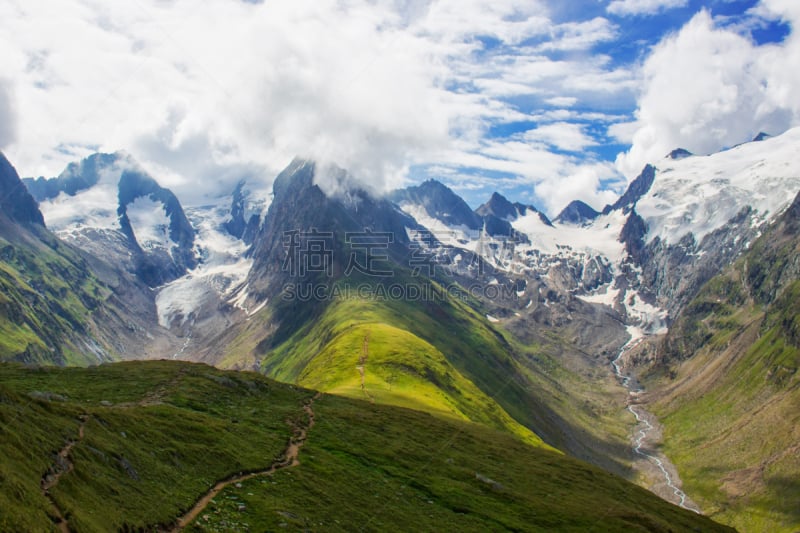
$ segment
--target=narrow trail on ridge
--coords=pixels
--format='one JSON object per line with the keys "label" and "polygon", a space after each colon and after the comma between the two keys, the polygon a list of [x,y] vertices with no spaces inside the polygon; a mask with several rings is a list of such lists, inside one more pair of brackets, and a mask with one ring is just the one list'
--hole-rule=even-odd
{"label": "narrow trail on ridge", "polygon": [[174,527],[164,529],[160,531],[175,533],[181,531],[199,516],[219,493],[230,485],[238,483],[257,477],[270,475],[279,470],[296,466],[300,464],[298,458],[299,452],[306,441],[309,430],[315,425],[315,415],[313,409],[313,403],[322,395],[318,392],[313,397],[308,399],[304,402],[303,409],[309,420],[304,424],[299,421],[295,423],[292,429],[292,434],[282,454],[267,468],[249,473],[238,473],[219,481],[208,491],[202,496],[198,500],[190,510],[178,519]]}
{"label": "narrow trail on ridge", "polygon": [[62,476],[70,472],[74,469],[74,464],[70,458],[70,454],[73,447],[83,440],[85,432],[85,425],[90,416],[85,414],[79,417],[81,422],[78,429],[78,438],[75,440],[69,440],[63,448],[56,454],[54,462],[43,475],[40,482],[42,493],[45,497],[50,502],[57,527],[63,533],[69,533],[70,529],[64,512],[49,492],[59,483]]}
{"label": "narrow trail on ridge", "polygon": [[374,399],[370,394],[365,385],[366,364],[368,360],[369,343],[370,333],[368,332],[363,341],[361,355],[358,360],[358,363],[356,367],[360,375],[361,381],[360,386],[366,397],[371,403],[374,403]]}
{"label": "narrow trail on ridge", "polygon": [[613,373],[629,392],[626,409],[636,418],[636,423],[632,445],[633,452],[644,459],[649,468],[637,466],[635,461],[633,467],[645,476],[649,473],[661,480],[649,489],[662,498],[683,508],[694,512],[698,514],[702,514],[699,508],[683,491],[676,466],[662,453],[652,447],[661,441],[661,429],[656,417],[641,405],[636,403],[638,396],[644,390],[637,386],[630,376],[624,374],[621,367],[624,363],[623,357],[643,340],[644,336],[632,334],[630,340],[622,346],[617,356],[611,363]]}
{"label": "narrow trail on ridge", "polygon": [[116,409],[122,409],[138,407],[149,407],[163,404],[166,396],[173,391],[183,376],[189,371],[185,368],[181,368],[169,381],[158,386],[154,389],[148,392],[140,399],[136,401],[124,402],[111,405],[109,406]]}
{"label": "narrow trail on ridge", "polygon": [[[86,424],[90,418],[90,414],[83,414],[78,417],[80,421],[77,439],[67,441],[65,445],[55,456],[54,462],[43,475],[40,482],[42,493],[51,505],[55,524],[62,533],[70,533],[70,529],[64,512],[49,492],[57,486],[62,476],[74,470],[74,464],[70,457],[72,449],[84,439]],[[149,392],[140,400],[132,402],[125,402],[114,405],[109,405],[110,408],[121,409],[136,407],[146,407],[161,404],[169,391],[174,388],[182,376],[186,374],[186,369],[181,369],[170,381]]]}

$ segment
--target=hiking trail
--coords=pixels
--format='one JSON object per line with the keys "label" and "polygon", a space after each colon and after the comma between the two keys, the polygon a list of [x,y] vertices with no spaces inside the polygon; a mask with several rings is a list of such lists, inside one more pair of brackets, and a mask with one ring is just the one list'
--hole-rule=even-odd
{"label": "hiking trail", "polygon": [[177,520],[177,524],[171,528],[161,530],[173,533],[180,532],[199,516],[219,493],[230,485],[238,483],[257,477],[272,475],[275,472],[282,469],[294,467],[300,464],[298,459],[299,451],[305,443],[309,430],[315,425],[315,414],[313,410],[313,403],[322,395],[318,392],[313,397],[308,399],[304,402],[303,409],[308,418],[306,425],[299,421],[294,424],[287,446],[279,457],[273,461],[271,465],[265,469],[247,473],[238,473],[219,481],[197,501],[191,509]]}
{"label": "hiking trail", "polygon": [[80,424],[78,430],[78,438],[75,440],[69,440],[66,444],[55,456],[55,461],[42,476],[40,483],[42,493],[50,502],[57,527],[63,533],[69,533],[70,531],[67,520],[64,513],[50,493],[50,492],[59,482],[62,476],[70,472],[74,469],[74,464],[70,458],[70,454],[73,447],[83,440],[85,431],[85,425],[89,418],[89,415],[84,414],[79,416]]}

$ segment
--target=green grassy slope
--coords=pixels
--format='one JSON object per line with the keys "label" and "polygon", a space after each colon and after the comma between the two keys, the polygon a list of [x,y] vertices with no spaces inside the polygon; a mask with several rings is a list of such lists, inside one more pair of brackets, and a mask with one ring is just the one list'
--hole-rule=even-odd
{"label": "green grassy slope", "polygon": [[310,394],[302,390],[278,385],[256,374],[225,374],[204,365],[144,362],[126,363],[90,368],[46,368],[30,370],[17,366],[0,365],[0,416],[3,429],[0,441],[0,531],[51,531],[53,509],[40,490],[40,479],[53,463],[55,454],[69,441],[78,439],[81,416],[85,418],[84,437],[70,452],[74,470],[65,474],[50,492],[76,531],[112,531],[128,526],[141,527],[170,523],[216,480],[236,471],[259,468],[280,454],[290,430],[285,420],[299,415],[301,401]]}
{"label": "green grassy slope", "polygon": [[711,516],[745,531],[795,532],[800,528],[800,398],[800,287],[796,265],[800,244],[793,222],[784,219],[754,244],[750,252],[724,273],[707,283],[674,324],[665,342],[666,362],[652,373],[650,389],[656,390],[654,410],[664,425],[665,451],[680,470],[685,489]]}
{"label": "green grassy slope", "polygon": [[40,239],[17,227],[8,241],[0,236],[0,360],[19,360],[29,362],[47,362],[61,364],[85,364],[97,361],[97,357],[89,352],[79,339],[89,337],[92,329],[91,314],[108,296],[110,291],[93,276],[84,260],[73,250],[42,230]]}
{"label": "green grassy slope", "polygon": [[[130,362],[91,368],[31,369],[0,363],[0,531],[54,531],[53,514],[62,513],[73,531],[148,530],[173,523],[216,482],[237,472],[258,470],[270,465],[285,447],[294,420],[297,424],[308,418],[302,406],[313,394],[307,390],[277,383],[254,373],[223,372],[203,365],[172,362]],[[189,528],[202,531],[323,530],[443,530],[706,531],[725,530],[707,519],[665,503],[648,492],[603,471],[545,449],[529,446],[511,435],[471,423],[435,418],[421,412],[325,395],[313,403],[316,424],[308,430],[298,466],[231,485],[215,497]],[[72,440],[58,483],[50,489],[51,502],[42,493],[39,480],[58,463],[54,456]]]}
{"label": "green grassy slope", "polygon": [[[213,362],[224,368],[258,368],[270,377],[328,392],[465,419],[507,431],[538,443],[544,435],[547,443],[623,475],[628,475],[629,450],[624,409],[609,406],[623,404],[622,393],[606,369],[589,369],[590,376],[565,367],[562,355],[570,349],[563,339],[542,337],[543,343],[528,346],[485,318],[479,301],[453,293],[441,299],[413,300],[386,298],[334,298],[321,302],[282,302],[273,304],[247,322],[236,338],[225,342],[225,356]],[[431,294],[431,287],[441,290],[441,286],[424,278],[403,277],[402,271],[384,283],[417,285],[422,294]],[[366,363],[362,365],[365,338],[369,340]],[[342,288],[340,294],[357,294]],[[360,386],[364,370],[364,390]],[[598,372],[609,379],[597,378]]]}
{"label": "green grassy slope", "polygon": [[[519,372],[504,338],[470,306],[456,298],[447,297],[433,301],[408,301],[403,299],[350,297],[321,302],[282,302],[259,317],[254,317],[240,337],[226,346],[226,356],[215,364],[224,367],[236,367],[247,361],[257,360],[262,371],[276,379],[366,399],[366,394],[360,387],[359,361],[363,356],[364,339],[369,336],[365,373],[365,387],[376,401],[440,412],[500,427],[522,429],[511,417],[524,423],[532,420],[530,401],[525,401],[526,391],[512,379]],[[403,278],[401,273],[389,280],[366,280],[373,288],[381,284],[405,284],[442,290],[438,284],[421,278]],[[262,334],[271,320],[279,322],[281,331],[272,333],[253,350],[255,342],[249,335]],[[343,294],[348,294],[346,286],[361,286],[361,280],[351,279],[339,282]]]}
{"label": "green grassy slope", "polygon": [[[470,420],[506,430],[535,442],[542,441],[510,416],[498,403],[503,400],[516,367],[495,333],[482,323],[473,310],[457,301],[418,304],[414,302],[347,299],[332,302],[321,317],[305,327],[267,356],[261,367],[276,365],[269,373],[277,378],[322,390],[394,405],[410,407]],[[362,391],[358,365],[364,373],[365,386]],[[364,364],[360,364],[363,357],[365,340],[367,348]],[[439,321],[432,320],[430,315],[438,315]]]}

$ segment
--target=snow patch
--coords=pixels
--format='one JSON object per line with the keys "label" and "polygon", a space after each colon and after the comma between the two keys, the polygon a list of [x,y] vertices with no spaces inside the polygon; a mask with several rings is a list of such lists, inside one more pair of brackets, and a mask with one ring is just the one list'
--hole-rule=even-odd
{"label": "snow patch", "polygon": [[698,243],[709,233],[721,227],[744,207],[751,206],[756,212],[755,226],[775,216],[789,205],[800,189],[800,128],[795,128],[775,137],[756,143],[746,143],[726,151],[703,157],[692,157],[680,160],[661,161],[666,168],[658,170],[652,189],[637,202],[636,211],[648,224],[648,240],[658,237],[667,243],[675,243],[690,232]]}
{"label": "snow patch", "polygon": [[606,305],[613,308],[616,303],[620,292],[618,288],[611,287],[610,285],[606,285],[595,292],[595,293],[587,295],[578,295],[577,298],[589,303],[593,303]]}
{"label": "snow patch", "polygon": [[229,209],[229,198],[223,197],[214,205],[186,209],[187,216],[197,230],[195,244],[200,256],[200,262],[196,268],[177,280],[161,288],[156,298],[159,322],[163,326],[168,327],[180,317],[182,326],[191,317],[196,317],[198,312],[205,304],[215,305],[222,301],[228,301],[243,309],[247,296],[247,289],[244,285],[253,263],[252,259],[243,257],[248,247],[244,242],[228,234],[222,227]]}
{"label": "snow patch", "polygon": [[659,334],[666,333],[667,329],[667,311],[646,302],[641,298],[639,294],[634,292],[625,298],[624,304],[628,315],[628,319],[637,321],[644,330],[649,334]]}
{"label": "snow patch", "polygon": [[138,197],[127,206],[127,214],[136,240],[141,248],[146,250],[161,249],[169,251],[176,245],[170,238],[170,219],[167,215],[165,207],[163,203],[155,201],[148,197]]}
{"label": "snow patch", "polygon": [[449,226],[440,220],[429,215],[423,206],[407,202],[399,205],[402,211],[414,218],[419,224],[423,226],[438,240],[443,244],[447,246],[457,246],[471,251],[475,251],[474,247],[477,246],[481,231],[472,230],[464,225],[454,226]]}
{"label": "snow patch", "polygon": [[627,217],[620,211],[615,211],[609,214],[598,217],[592,224],[587,226],[559,225],[549,226],[544,223],[537,213],[532,213],[518,219],[512,223],[514,229],[526,235],[530,241],[531,245],[518,245],[521,250],[537,250],[552,256],[567,257],[575,257],[581,254],[587,254],[591,256],[602,255],[612,262],[617,263],[621,260],[624,254],[624,245],[618,240]]}

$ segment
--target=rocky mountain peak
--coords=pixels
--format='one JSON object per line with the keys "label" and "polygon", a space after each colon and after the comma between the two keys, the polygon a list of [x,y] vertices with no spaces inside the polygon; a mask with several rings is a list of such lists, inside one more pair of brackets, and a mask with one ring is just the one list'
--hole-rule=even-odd
{"label": "rocky mountain peak", "polygon": [[[160,285],[178,277],[198,264],[193,251],[195,232],[186,216],[178,199],[170,190],[162,187],[151,177],[143,172],[135,170],[124,170],[119,178],[118,195],[119,202],[117,210],[122,231],[128,238],[133,246],[138,252],[137,273],[144,282],[151,286]],[[147,212],[147,208],[137,209],[140,228],[133,223],[131,211],[139,199],[149,200],[154,206],[157,214],[165,213],[168,228],[156,229],[157,234],[166,231],[163,237],[166,241],[162,248],[145,241],[150,226],[156,223]]]}
{"label": "rocky mountain peak", "polygon": [[259,214],[253,212],[250,205],[251,199],[251,191],[247,189],[245,180],[241,180],[234,189],[231,196],[230,219],[223,223],[223,227],[227,233],[248,244],[252,243],[256,231],[261,222],[261,218]]}
{"label": "rocky mountain peak", "polygon": [[256,232],[252,246],[253,265],[248,280],[250,295],[257,299],[273,297],[281,291],[293,274],[284,268],[293,245],[303,247],[310,240],[322,247],[322,252],[331,254],[331,269],[321,273],[314,271],[314,275],[341,275],[350,257],[348,235],[371,232],[385,236],[384,242],[388,254],[399,258],[407,256],[409,238],[407,230],[424,229],[386,198],[376,198],[362,190],[350,191],[346,197],[329,197],[314,182],[316,166],[313,162],[296,159],[274,179],[272,199],[264,223]]}
{"label": "rocky mountain peak", "polygon": [[558,223],[564,223],[568,224],[581,225],[589,223],[595,220],[600,214],[600,213],[587,204],[579,200],[574,200],[567,205],[554,220]]}
{"label": "rocky mountain peak", "polygon": [[615,210],[622,209],[629,212],[639,199],[646,195],[652,186],[656,175],[656,168],[648,163],[644,168],[640,174],[632,181],[626,191],[614,204],[606,206],[603,210],[602,214],[606,215]]}
{"label": "rocky mountain peak", "polygon": [[389,199],[402,206],[409,204],[421,207],[427,215],[441,221],[450,226],[463,226],[473,230],[480,230],[483,226],[483,221],[479,215],[475,213],[463,199],[441,182],[430,179],[417,186],[413,186],[393,192],[389,195]]}
{"label": "rocky mountain peak", "polygon": [[18,175],[16,170],[1,152],[0,154],[0,210],[14,221],[23,224],[36,224],[44,226],[45,222],[36,201],[28,191]]}
{"label": "rocky mountain peak", "polygon": [[666,157],[669,159],[677,160],[692,156],[692,152],[682,148],[677,148],[669,153]]}
{"label": "rocky mountain peak", "polygon": [[537,210],[534,206],[523,204],[519,202],[511,202],[502,195],[494,191],[490,200],[474,211],[486,220],[489,217],[494,217],[509,222],[516,220],[531,213],[536,213],[544,224],[548,226],[552,226],[551,221],[542,213]]}
{"label": "rocky mountain peak", "polygon": [[518,215],[516,207],[502,195],[497,192],[494,192],[489,201],[479,207],[474,211],[481,216],[493,215],[502,219],[516,219]]}
{"label": "rocky mountain peak", "polygon": [[72,162],[56,178],[24,178],[23,181],[34,198],[39,202],[55,198],[62,192],[72,196],[81,191],[86,190],[101,182],[104,173],[109,172],[119,163],[129,160],[129,156],[123,152],[117,152],[112,154],[100,153],[93,154],[78,162]]}
{"label": "rocky mountain peak", "polygon": [[273,183],[273,192],[275,199],[298,193],[313,186],[313,182],[316,166],[314,162],[299,158],[295,158],[275,179]]}

